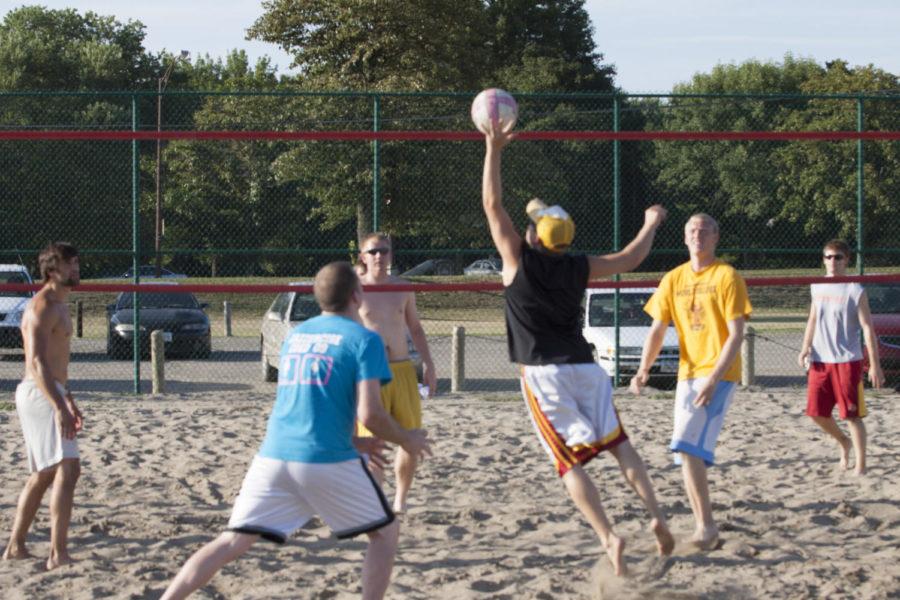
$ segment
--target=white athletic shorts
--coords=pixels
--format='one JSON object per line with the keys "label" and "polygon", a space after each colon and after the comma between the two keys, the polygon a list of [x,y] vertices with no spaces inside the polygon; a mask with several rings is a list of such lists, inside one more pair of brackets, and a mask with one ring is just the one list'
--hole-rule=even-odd
{"label": "white athletic shorts", "polygon": [[[15,396],[17,412],[23,432],[30,472],[38,472],[55,466],[65,458],[79,458],[79,451],[76,439],[64,439],[57,425],[55,411],[52,401],[45,396],[34,379],[25,379],[17,387]],[[57,390],[65,396],[65,387],[56,381]]]}
{"label": "white athletic shorts", "polygon": [[565,475],[575,464],[585,464],[600,452],[611,448],[627,439],[612,401],[612,387],[608,375],[595,363],[522,366],[521,388],[536,432],[543,448],[552,459],[560,476]]}
{"label": "white athletic shorts", "polygon": [[380,488],[360,458],[336,463],[304,463],[256,456],[253,460],[244,480],[228,524],[228,530],[257,534],[271,541],[283,544],[289,535],[302,526],[315,515],[319,516],[339,538],[347,538],[376,530],[392,522],[395,518]]}
{"label": "white athletic shorts", "polygon": [[706,407],[695,407],[693,401],[709,378],[700,378],[678,381],[675,398],[673,435],[670,448],[674,454],[675,464],[681,464],[681,452],[702,458],[707,465],[714,464],[716,442],[722,428],[725,416],[733,398],[737,383],[728,381],[721,381],[717,384],[711,402]]}

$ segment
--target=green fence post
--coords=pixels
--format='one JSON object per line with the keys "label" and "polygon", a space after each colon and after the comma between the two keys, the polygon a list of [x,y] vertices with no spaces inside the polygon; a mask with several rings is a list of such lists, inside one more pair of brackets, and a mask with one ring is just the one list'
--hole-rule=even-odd
{"label": "green fence post", "polygon": [[[857,141],[857,267],[859,276],[864,274],[864,217],[864,150],[863,141],[860,137]],[[861,96],[857,100],[857,131],[862,133],[864,124],[864,115],[863,100]]]}
{"label": "green fence post", "polygon": [[[139,283],[140,263],[139,191],[140,180],[139,165],[139,147],[138,140],[132,139],[132,227],[132,258],[134,278],[134,283]],[[133,385],[134,394],[140,394],[140,326],[139,293],[133,292],[133,368],[134,372]],[[132,130],[137,132],[139,124],[138,95],[132,95]]]}
{"label": "green fence post", "polygon": [[[613,143],[613,249],[616,253],[620,248],[620,230],[621,226],[620,217],[621,208],[620,203],[620,146],[621,142],[617,138]],[[618,386],[620,382],[620,323],[619,319],[620,309],[620,288],[614,288],[614,326],[615,336],[614,353],[615,359],[614,386]],[[613,132],[620,132],[620,102],[618,94],[613,96]],[[616,273],[614,280],[619,281],[621,276]]]}
{"label": "green fence post", "polygon": [[[380,143],[377,139],[373,141],[373,197],[372,220],[372,226],[371,231],[377,231],[380,229],[379,218],[380,194]],[[373,109],[373,132],[379,132],[380,103],[380,97],[375,94]]]}

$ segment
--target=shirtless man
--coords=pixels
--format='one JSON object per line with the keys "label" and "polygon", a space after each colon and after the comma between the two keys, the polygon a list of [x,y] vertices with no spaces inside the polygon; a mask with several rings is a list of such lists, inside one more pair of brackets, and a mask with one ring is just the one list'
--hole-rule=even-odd
{"label": "shirtless man", "polygon": [[82,416],[67,386],[70,343],[73,328],[67,304],[69,292],[80,280],[78,250],[65,242],[56,242],[47,246],[39,255],[39,264],[44,286],[29,303],[22,321],[25,358],[25,377],[16,389],[16,406],[23,431],[27,456],[31,473],[20,496],[10,539],[3,555],[4,560],[30,557],[26,547],[26,537],[46,490],[53,485],[50,503],[51,521],[51,546],[46,568],[50,570],[73,561],[67,551],[67,537],[73,505],[74,489],[80,474],[80,463],[76,435],[82,428]]}
{"label": "shirtless man", "polygon": [[[421,405],[415,368],[408,353],[407,330],[423,362],[423,378],[430,397],[436,392],[437,380],[425,333],[417,313],[414,293],[405,291],[399,292],[366,292],[359,313],[366,327],[379,333],[384,341],[393,378],[381,391],[383,407],[406,429],[420,429],[422,424]],[[360,264],[365,270],[360,277],[363,285],[381,285],[406,282],[388,273],[392,257],[392,243],[388,235],[376,232],[365,236],[360,245]],[[393,509],[398,515],[406,511],[407,498],[417,467],[416,458],[399,447],[395,459],[396,488]],[[372,435],[364,428],[360,427],[360,436]]]}

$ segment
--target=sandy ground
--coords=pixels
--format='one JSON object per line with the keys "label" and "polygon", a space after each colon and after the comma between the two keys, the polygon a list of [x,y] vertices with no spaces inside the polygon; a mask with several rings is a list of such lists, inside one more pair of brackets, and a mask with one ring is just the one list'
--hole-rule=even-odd
{"label": "sandy ground", "polygon": [[[861,478],[837,470],[838,449],[803,416],[804,390],[792,388],[740,390],[728,418],[718,451],[719,465],[711,471],[712,500],[723,533],[718,550],[693,554],[679,544],[673,557],[656,559],[645,512],[608,455],[588,465],[619,533],[627,538],[628,578],[615,578],[593,532],[577,512],[538,445],[521,400],[514,393],[446,395],[429,402],[424,413],[437,453],[421,470],[403,526],[400,549],[389,598],[864,598],[900,598],[900,393],[869,394],[869,474]],[[223,529],[247,465],[260,441],[272,399],[269,392],[255,391],[160,396],[136,400],[109,394],[80,394],[87,425],[80,439],[84,467],[71,532],[71,548],[79,564],[45,573],[42,558],[0,562],[0,595],[4,598],[157,598],[182,562],[196,549]],[[242,559],[225,568],[197,598],[356,598],[364,541],[339,542],[315,519],[282,548],[261,541]],[[645,460],[676,536],[685,537],[693,526],[678,470],[666,449],[671,423],[671,394],[660,393],[638,398],[617,394],[617,406],[635,447]],[[0,411],[0,530],[5,541],[12,523],[16,498],[27,475],[16,411]],[[28,539],[32,553],[45,557],[49,547],[46,501]]]}

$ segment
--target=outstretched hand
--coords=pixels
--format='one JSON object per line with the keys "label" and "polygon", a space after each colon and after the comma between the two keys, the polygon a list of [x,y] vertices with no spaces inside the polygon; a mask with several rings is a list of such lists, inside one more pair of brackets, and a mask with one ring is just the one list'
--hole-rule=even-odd
{"label": "outstretched hand", "polygon": [[352,442],[357,451],[361,454],[368,456],[368,461],[370,465],[380,470],[383,470],[388,467],[389,463],[385,453],[387,449],[387,445],[382,439],[375,437],[365,437],[353,436]]}
{"label": "outstretched hand", "polygon": [[516,138],[516,134],[512,133],[515,122],[509,122],[503,127],[497,128],[492,120],[488,125],[488,130],[485,136],[487,146],[496,150],[500,150],[506,146],[511,141]]}

